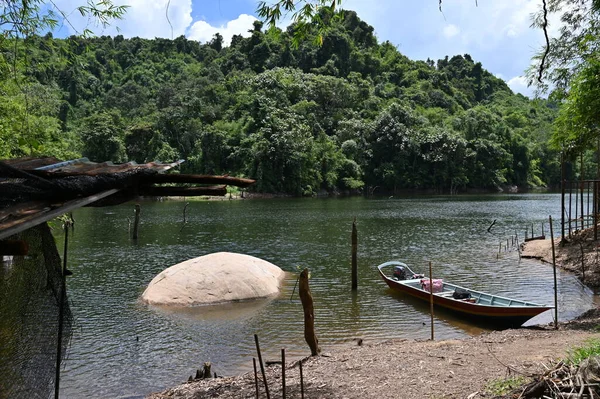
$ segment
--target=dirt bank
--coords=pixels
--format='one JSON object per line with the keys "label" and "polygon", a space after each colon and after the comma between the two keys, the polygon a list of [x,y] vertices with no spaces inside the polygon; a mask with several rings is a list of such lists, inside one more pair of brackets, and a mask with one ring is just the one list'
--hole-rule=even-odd
{"label": "dirt bank", "polygon": [[[490,397],[487,386],[491,382],[511,376],[528,376],[544,371],[544,364],[567,355],[569,349],[593,337],[600,338],[595,328],[600,322],[600,312],[590,312],[585,319],[561,324],[559,330],[553,330],[549,326],[538,329],[525,329],[498,331],[461,340],[431,341],[397,340],[359,346],[338,347],[329,355],[305,359],[303,363],[305,398],[344,398],[348,399],[381,398],[474,398]],[[215,398],[255,398],[254,375],[250,372],[241,376],[191,382],[148,396],[152,399]],[[287,398],[300,398],[300,387],[298,362],[286,364]],[[267,378],[272,398],[281,398],[281,365],[267,368]],[[261,384],[261,397],[266,397]]]}
{"label": "dirt bank", "polygon": [[[593,228],[575,232],[570,238],[566,239],[561,243],[560,237],[554,240],[557,266],[576,274],[584,284],[594,288],[600,288],[600,241],[594,240]],[[538,259],[545,262],[552,263],[552,243],[549,238],[545,240],[535,240],[524,243],[521,247],[521,253],[522,257]]]}

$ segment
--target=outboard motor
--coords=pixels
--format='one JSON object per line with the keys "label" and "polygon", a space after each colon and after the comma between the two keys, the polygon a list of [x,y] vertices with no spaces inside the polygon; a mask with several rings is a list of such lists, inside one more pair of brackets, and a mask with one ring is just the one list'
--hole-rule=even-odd
{"label": "outboard motor", "polygon": [[402,266],[395,266],[394,269],[393,273],[393,277],[398,280],[405,280],[407,279],[406,275],[406,271],[404,267]]}

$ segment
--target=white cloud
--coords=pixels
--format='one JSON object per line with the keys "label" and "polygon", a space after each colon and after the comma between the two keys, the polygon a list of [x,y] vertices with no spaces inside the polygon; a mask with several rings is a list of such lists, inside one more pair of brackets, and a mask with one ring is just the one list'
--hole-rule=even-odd
{"label": "white cloud", "polygon": [[174,38],[185,34],[188,27],[192,22],[192,0],[115,0],[114,5],[128,5],[124,19],[112,22],[110,26],[105,29],[100,26],[94,26],[93,21],[81,16],[76,7],[81,5],[81,1],[73,0],[55,0],[54,2],[59,9],[67,14],[71,26],[65,23],[71,34],[80,33],[85,29],[90,29],[97,35],[112,35],[121,34],[126,37],[134,37],[153,38],[157,37]]}
{"label": "white cloud", "polygon": [[527,79],[523,76],[516,76],[507,81],[508,86],[514,91],[512,92],[520,93],[528,97],[533,98],[534,96],[534,87],[528,87]]}
{"label": "white cloud", "polygon": [[216,27],[204,21],[197,21],[189,28],[188,39],[197,40],[201,42],[206,42],[211,40],[216,33],[220,33],[223,37],[224,41],[224,45],[228,46],[233,36],[237,34],[246,37],[250,36],[249,30],[253,29],[253,22],[257,19],[253,16],[245,14],[242,14],[237,18],[228,22],[224,25]]}
{"label": "white cloud", "polygon": [[447,38],[451,38],[459,34],[460,32],[460,30],[456,25],[452,24],[447,24],[443,29],[443,35]]}

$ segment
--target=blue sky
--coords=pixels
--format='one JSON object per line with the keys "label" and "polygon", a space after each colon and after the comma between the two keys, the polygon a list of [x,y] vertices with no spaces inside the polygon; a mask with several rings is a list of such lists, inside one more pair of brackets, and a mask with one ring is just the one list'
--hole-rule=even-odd
{"label": "blue sky", "polygon": [[[443,0],[443,12],[438,11],[438,0],[343,0],[342,8],[355,10],[361,18],[374,27],[379,41],[388,40],[397,46],[400,51],[412,59],[438,59],[448,55],[468,53],[492,73],[505,80],[513,90],[531,96],[533,90],[526,87],[525,80],[522,76],[533,54],[543,43],[542,31],[530,28],[532,13],[538,10],[541,4],[540,0],[479,0],[477,6],[475,0]],[[119,33],[127,37],[138,36],[148,38],[160,37],[173,38],[182,35],[203,42],[210,40],[216,32],[221,33],[227,42],[234,34],[247,34],[256,15],[257,0],[149,0],[114,0],[118,4],[130,5],[125,19],[104,30],[90,25],[73,11],[82,0],[56,0],[55,4],[70,15],[70,21],[78,31],[87,26],[97,34],[113,35]],[[65,26],[61,33],[73,33],[71,27]]]}

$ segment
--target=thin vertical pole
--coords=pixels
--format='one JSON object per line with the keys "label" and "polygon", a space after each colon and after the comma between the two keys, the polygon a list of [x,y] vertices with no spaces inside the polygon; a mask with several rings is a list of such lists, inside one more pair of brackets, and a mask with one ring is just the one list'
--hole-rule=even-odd
{"label": "thin vertical pole", "polygon": [[580,187],[580,194],[581,206],[580,204],[581,212],[581,230],[585,229],[584,228],[584,169],[583,156],[583,152],[582,150],[580,158],[581,166]]}
{"label": "thin vertical pole", "polygon": [[432,268],[432,264],[433,263],[429,262],[429,271],[430,293],[430,304],[431,326],[431,339],[433,342],[434,338],[434,312],[433,293],[433,289]]}
{"label": "thin vertical pole", "polygon": [[587,222],[586,227],[589,227],[590,221],[590,188],[589,182],[585,182],[587,199],[586,202],[586,220]]}
{"label": "thin vertical pole", "polygon": [[132,239],[137,240],[138,238],[138,230],[140,217],[140,213],[141,209],[139,204],[136,204],[135,207],[135,214],[134,227]]}
{"label": "thin vertical pole", "polygon": [[571,237],[572,231],[571,222],[572,216],[571,218],[572,212],[572,183],[570,180],[569,185],[569,203],[568,222],[568,226],[569,238]]}
{"label": "thin vertical pole", "polygon": [[259,397],[259,392],[258,377],[256,361],[256,358],[253,357],[253,365],[254,371],[255,383],[256,399],[260,398]]}
{"label": "thin vertical pole", "polygon": [[65,234],[64,243],[63,262],[61,270],[61,284],[59,296],[58,334],[57,335],[57,349],[55,383],[55,399],[59,399],[60,373],[60,369],[62,358],[62,344],[63,328],[64,306],[66,291],[66,275],[67,261],[68,239],[68,226],[64,225],[64,230]]}
{"label": "thin vertical pole", "polygon": [[304,399],[304,385],[303,372],[303,368],[302,361],[301,359],[299,363],[300,381],[301,399]]}
{"label": "thin vertical pole", "polygon": [[286,399],[286,375],[285,370],[286,366],[285,355],[285,348],[281,348],[282,366],[282,399]]}
{"label": "thin vertical pole", "polygon": [[256,347],[257,350],[259,363],[264,383],[267,399],[270,399],[270,397],[266,375],[264,368],[264,364],[263,362],[259,344],[259,342],[257,334],[254,335]]}
{"label": "thin vertical pole", "polygon": [[555,323],[555,329],[558,329],[558,308],[557,283],[556,264],[555,247],[553,233],[552,218],[553,217],[549,216],[550,232],[550,237],[552,245],[553,272],[554,284],[554,293]]}
{"label": "thin vertical pole", "polygon": [[541,228],[542,234],[541,232],[542,237],[545,237],[544,226],[544,222],[542,222],[541,224]]}
{"label": "thin vertical pole", "polygon": [[[598,230],[597,226],[598,222],[597,218],[598,212],[598,181],[596,180],[593,185],[593,191],[594,189],[593,198],[593,212],[594,234],[594,240],[598,240]],[[600,165],[600,160],[599,163]]]}
{"label": "thin vertical pole", "polygon": [[357,270],[357,236],[356,217],[352,224],[352,233],[351,237],[352,245],[352,289],[353,291],[357,290],[358,283]]}
{"label": "thin vertical pole", "polygon": [[531,238],[533,239],[535,237],[534,232],[534,224],[532,222],[532,228],[531,232],[532,230]]}
{"label": "thin vertical pole", "polygon": [[565,237],[565,192],[566,188],[565,183],[565,174],[564,155],[564,151],[561,155],[561,242]]}

